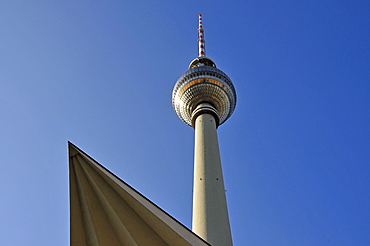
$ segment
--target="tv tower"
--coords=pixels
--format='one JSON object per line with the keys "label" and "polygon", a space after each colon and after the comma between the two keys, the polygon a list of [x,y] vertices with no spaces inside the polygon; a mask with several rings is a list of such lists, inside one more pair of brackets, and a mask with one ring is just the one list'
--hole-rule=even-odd
{"label": "tv tower", "polygon": [[172,103],[175,111],[181,120],[195,129],[194,175],[192,231],[212,245],[228,246],[232,245],[232,241],[224,184],[218,143],[217,130],[218,126],[224,123],[232,114],[236,105],[236,91],[229,77],[223,72],[216,68],[216,64],[209,58],[205,54],[205,47],[204,32],[202,22],[202,15],[199,13],[198,42],[198,57],[191,62],[188,69],[177,81],[174,87],[172,95]]}

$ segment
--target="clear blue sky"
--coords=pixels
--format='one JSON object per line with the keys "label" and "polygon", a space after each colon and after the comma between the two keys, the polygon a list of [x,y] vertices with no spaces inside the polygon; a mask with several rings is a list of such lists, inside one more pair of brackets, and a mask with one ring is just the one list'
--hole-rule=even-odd
{"label": "clear blue sky", "polygon": [[171,92],[176,81],[197,54],[197,14],[203,13],[207,54],[233,81],[237,91],[238,101],[234,115],[218,130],[234,245],[279,246],[304,245],[370,245],[370,3],[366,1],[260,1],[144,1],[140,0],[84,1],[25,1],[2,1],[0,9],[0,196],[0,245],[69,245],[69,202],[67,140],[72,142],[187,226],[191,227],[193,160],[193,130],[178,119],[171,106]]}

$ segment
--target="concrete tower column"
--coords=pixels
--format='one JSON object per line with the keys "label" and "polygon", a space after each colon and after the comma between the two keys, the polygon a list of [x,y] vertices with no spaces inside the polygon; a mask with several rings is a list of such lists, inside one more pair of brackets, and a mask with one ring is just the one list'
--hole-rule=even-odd
{"label": "concrete tower column", "polygon": [[218,246],[231,246],[232,242],[225,192],[217,133],[217,115],[208,109],[213,108],[208,104],[202,104],[194,111],[196,112],[194,125],[195,133],[194,177],[193,206],[192,229],[194,232],[212,245]]}

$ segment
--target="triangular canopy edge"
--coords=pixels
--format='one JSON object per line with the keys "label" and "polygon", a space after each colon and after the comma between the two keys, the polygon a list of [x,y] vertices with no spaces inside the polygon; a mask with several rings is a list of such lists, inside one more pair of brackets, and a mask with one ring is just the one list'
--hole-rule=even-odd
{"label": "triangular canopy edge", "polygon": [[[81,156],[87,163],[95,168],[100,170],[105,179],[107,179],[109,183],[114,184],[114,186],[120,187],[132,196],[137,201],[136,205],[140,203],[141,211],[142,212],[138,211],[138,213],[144,214],[152,216],[157,216],[157,221],[161,221],[167,225],[166,229],[172,228],[168,230],[173,230],[174,235],[182,237],[186,241],[192,245],[210,245],[194,233],[181,223],[143,195],[128,184],[92,158],[74,144],[68,141],[68,148],[70,167],[70,175],[76,175],[76,172],[72,170],[74,165],[72,159],[77,156]],[[72,178],[70,178],[71,194],[73,193],[72,188]],[[72,203],[72,199],[79,199],[75,198],[71,195],[71,210],[72,210]],[[151,224],[151,227],[155,227],[156,225]],[[87,234],[85,229],[85,239]],[[71,246],[72,244],[72,234],[71,236]],[[71,212],[71,217],[73,213],[72,211]],[[73,192],[76,194],[79,192]],[[71,218],[71,224],[72,222],[72,217]],[[143,209],[145,210],[143,213]],[[157,228],[153,228],[154,230]],[[72,230],[72,223],[71,228]],[[168,244],[168,237],[167,242]]]}

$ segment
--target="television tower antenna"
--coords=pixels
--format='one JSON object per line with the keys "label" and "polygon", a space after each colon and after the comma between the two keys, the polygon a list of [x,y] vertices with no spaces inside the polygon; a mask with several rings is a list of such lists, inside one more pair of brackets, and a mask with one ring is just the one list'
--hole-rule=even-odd
{"label": "television tower antenna", "polygon": [[200,57],[204,57],[205,55],[205,47],[204,32],[202,22],[202,14],[199,14],[198,17],[198,56]]}

